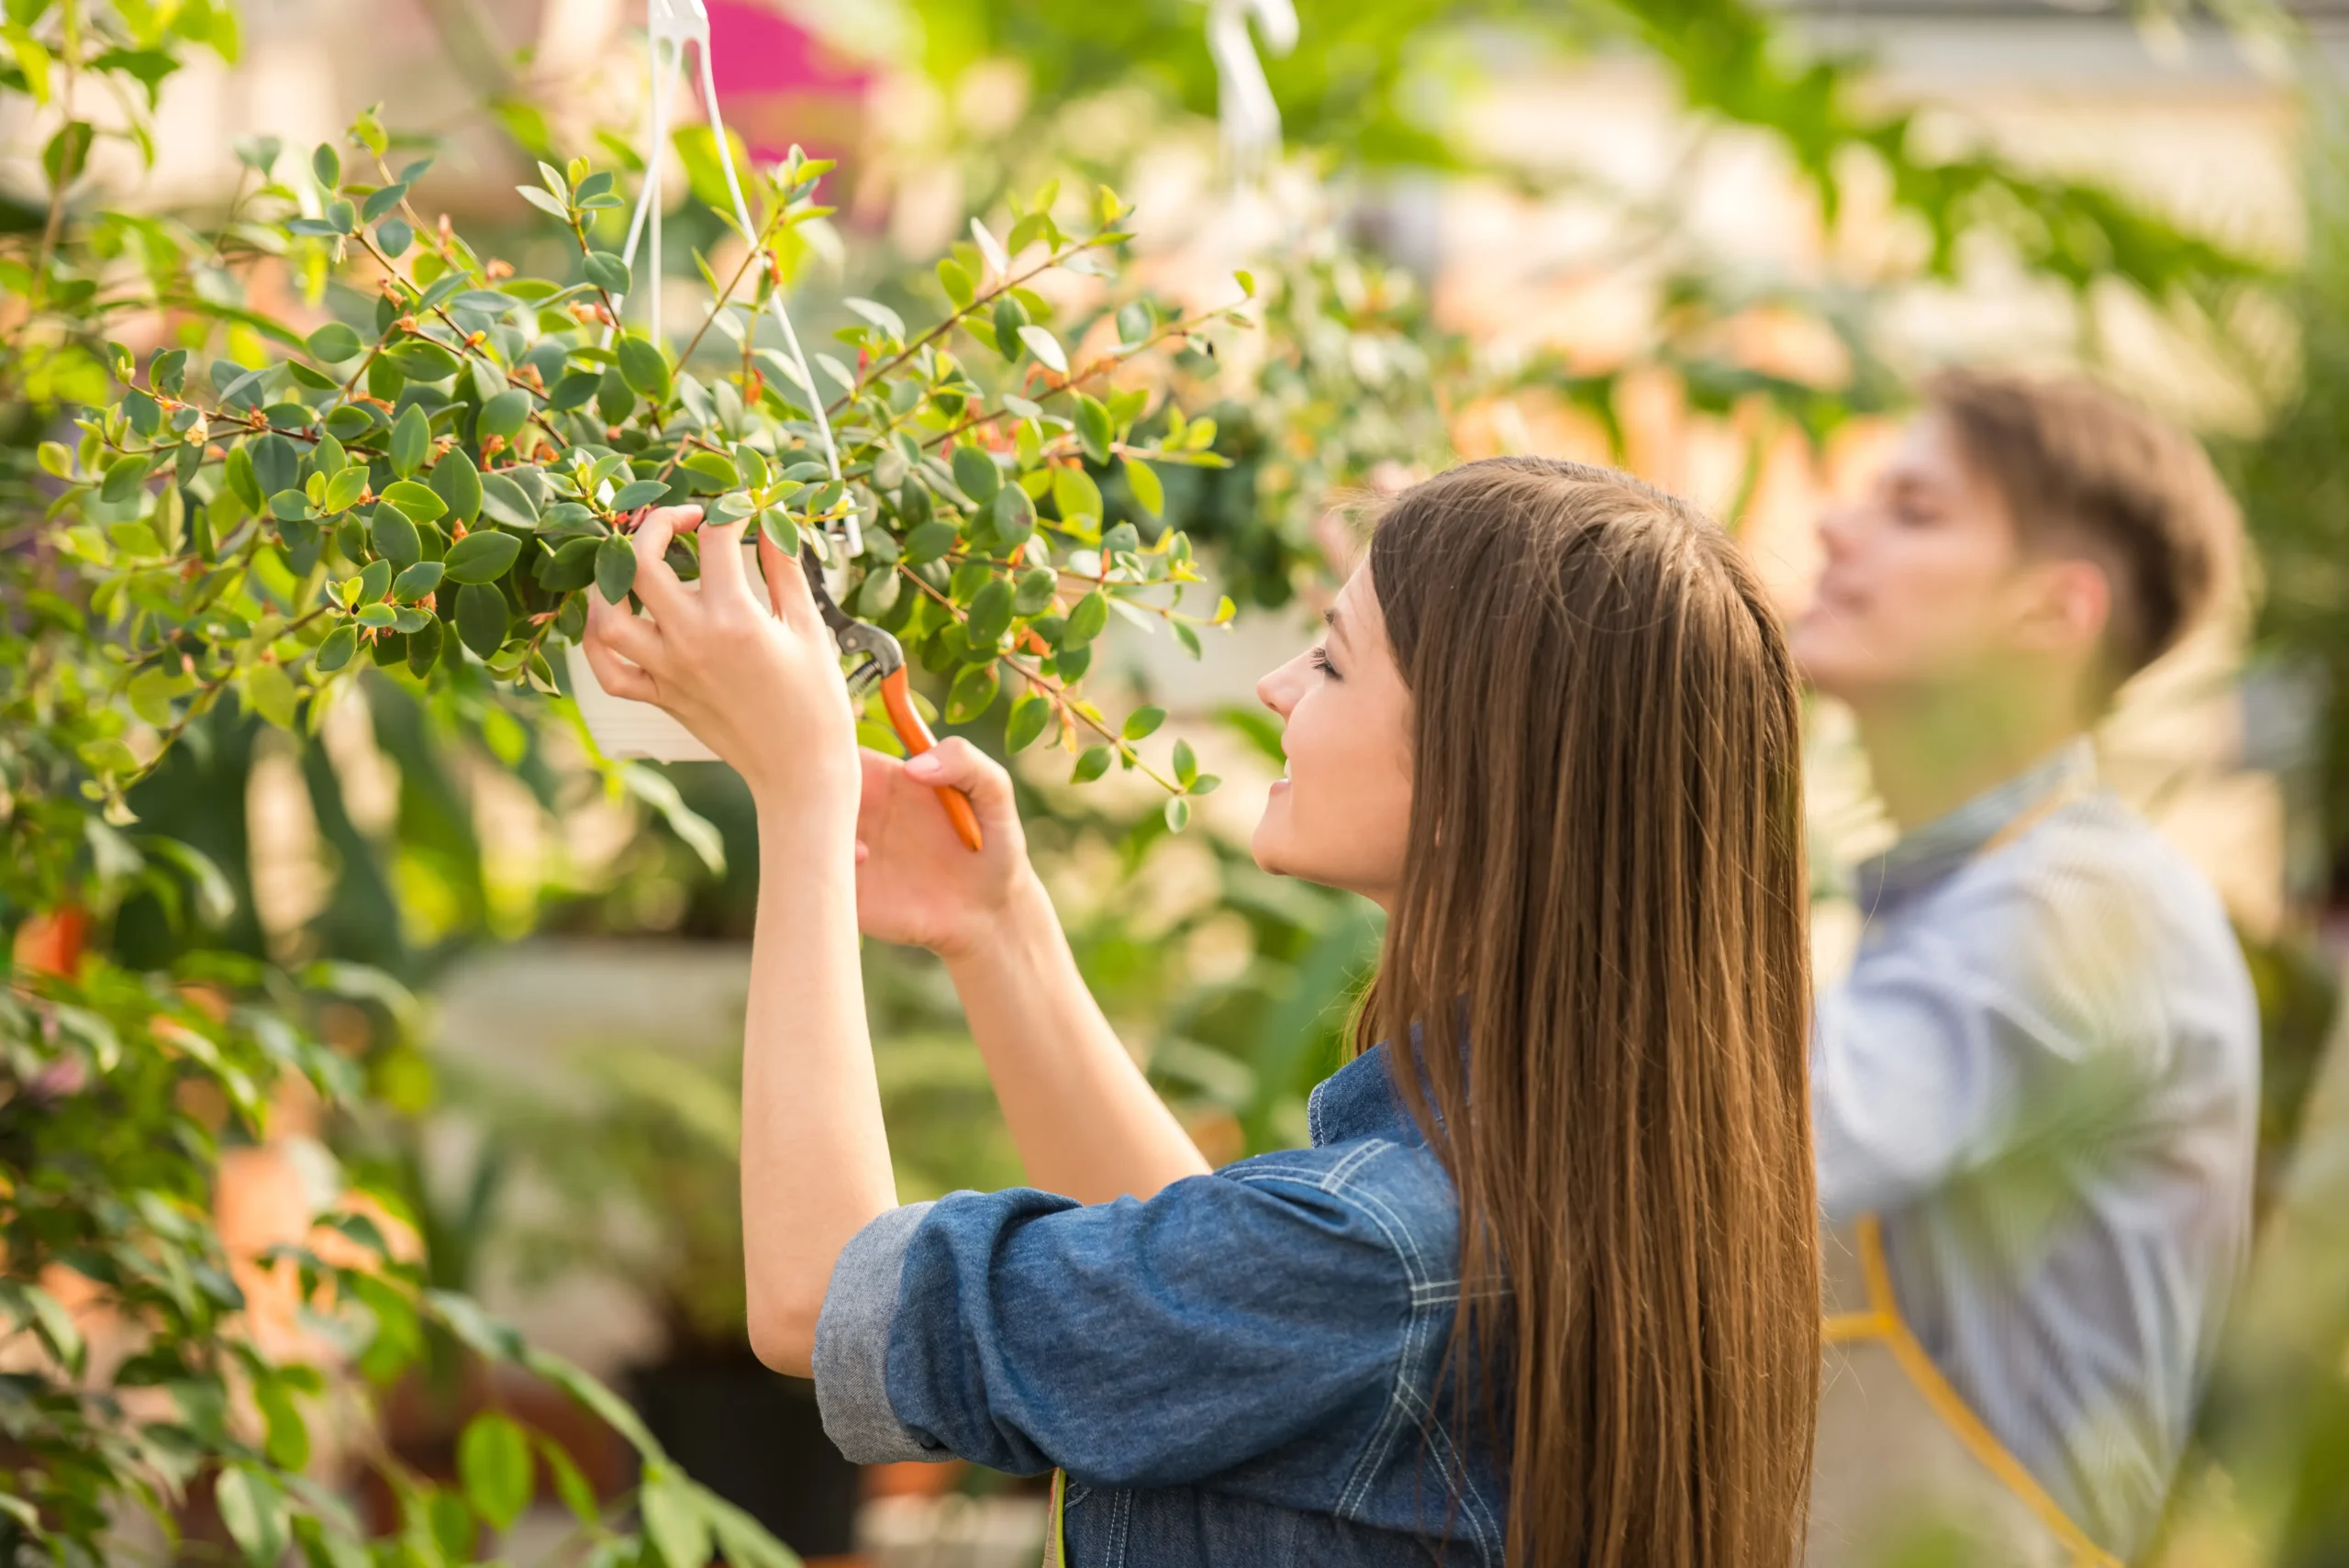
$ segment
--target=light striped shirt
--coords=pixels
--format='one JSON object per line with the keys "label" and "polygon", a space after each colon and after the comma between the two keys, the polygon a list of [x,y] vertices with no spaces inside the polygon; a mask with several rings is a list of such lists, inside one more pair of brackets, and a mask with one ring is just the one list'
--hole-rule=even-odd
{"label": "light striped shirt", "polygon": [[[2086,740],[1912,834],[1857,873],[1855,894],[1866,925],[1850,975],[1820,998],[1813,1048],[1813,1100],[1821,1201],[1831,1224],[1880,1213],[1892,1281],[1903,1315],[1950,1384],[2087,1532],[2124,1559],[2145,1542],[2158,1518],[2249,1239],[2255,1137],[2259,1026],[2252,986],[2225,912],[2202,877],[2110,794],[2095,789],[2093,752]],[[2064,795],[2077,795],[2035,822],[2027,815]]]}

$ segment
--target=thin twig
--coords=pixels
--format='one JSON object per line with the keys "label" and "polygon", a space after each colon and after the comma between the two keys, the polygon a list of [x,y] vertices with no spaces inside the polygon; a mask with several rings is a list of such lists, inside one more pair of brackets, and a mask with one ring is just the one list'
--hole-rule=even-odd
{"label": "thin twig", "polygon": [[860,373],[855,388],[827,406],[827,413],[838,412],[870,386],[909,361],[924,348],[950,333],[953,328],[1008,294],[1074,256],[1103,243],[1097,235],[1054,252],[1043,261],[1017,277],[1007,277],[995,289],[975,296],[969,306],[961,307],[906,346],[897,355]]}
{"label": "thin twig", "polygon": [[[1058,711],[1074,715],[1114,748],[1121,759],[1173,795],[1181,795],[1186,792],[1142,762],[1137,750],[1092,714],[1072,693],[1067,684],[1042,674],[1041,671],[1022,663],[1011,654],[997,653],[993,662],[1006,666],[1049,695]],[[896,569],[957,620],[967,623],[967,613],[900,561]]]}

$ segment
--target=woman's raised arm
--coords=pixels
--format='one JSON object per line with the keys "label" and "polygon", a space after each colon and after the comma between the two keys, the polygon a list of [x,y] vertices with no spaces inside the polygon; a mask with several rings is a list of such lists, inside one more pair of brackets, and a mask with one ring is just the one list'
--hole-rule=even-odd
{"label": "woman's raised arm", "polygon": [[[1085,986],[1049,897],[1030,864],[1008,774],[967,742],[953,739],[907,763],[867,752],[860,821],[859,914],[864,931],[882,940],[930,947],[945,960],[1031,1184],[1089,1204],[1129,1195],[1146,1198],[1172,1181],[1207,1172],[1208,1163],[1137,1066]],[[954,837],[932,793],[941,784],[961,789],[973,799],[986,847],[974,855]]]}

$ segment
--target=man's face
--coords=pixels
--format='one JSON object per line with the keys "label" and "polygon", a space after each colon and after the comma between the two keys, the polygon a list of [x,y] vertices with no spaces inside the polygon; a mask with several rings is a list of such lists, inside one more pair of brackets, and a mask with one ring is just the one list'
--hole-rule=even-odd
{"label": "man's face", "polygon": [[1825,562],[1812,606],[1792,628],[1792,649],[1807,677],[1825,694],[1861,705],[1969,680],[1987,671],[2013,648],[2033,608],[2033,574],[2021,556],[2011,513],[1995,486],[1971,471],[1944,421],[1929,413],[1913,422],[1865,496],[1831,511],[1820,523]]}

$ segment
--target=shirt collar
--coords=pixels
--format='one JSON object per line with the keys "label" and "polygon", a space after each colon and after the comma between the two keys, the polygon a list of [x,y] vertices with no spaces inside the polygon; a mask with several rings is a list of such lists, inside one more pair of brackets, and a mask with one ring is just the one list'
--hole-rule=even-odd
{"label": "shirt collar", "polygon": [[1419,1128],[1395,1090],[1387,1058],[1387,1048],[1383,1043],[1364,1051],[1316,1087],[1308,1101],[1308,1124],[1315,1148],[1367,1137],[1397,1138],[1419,1142]]}
{"label": "shirt collar", "polygon": [[2092,788],[2098,774],[2093,744],[2086,735],[2074,739],[2031,768],[1983,792],[1945,815],[1902,836],[1890,848],[1858,867],[1855,888],[1862,909],[1875,909],[1887,898],[1896,900],[1946,877],[1983,851],[1998,834],[2062,791]]}

